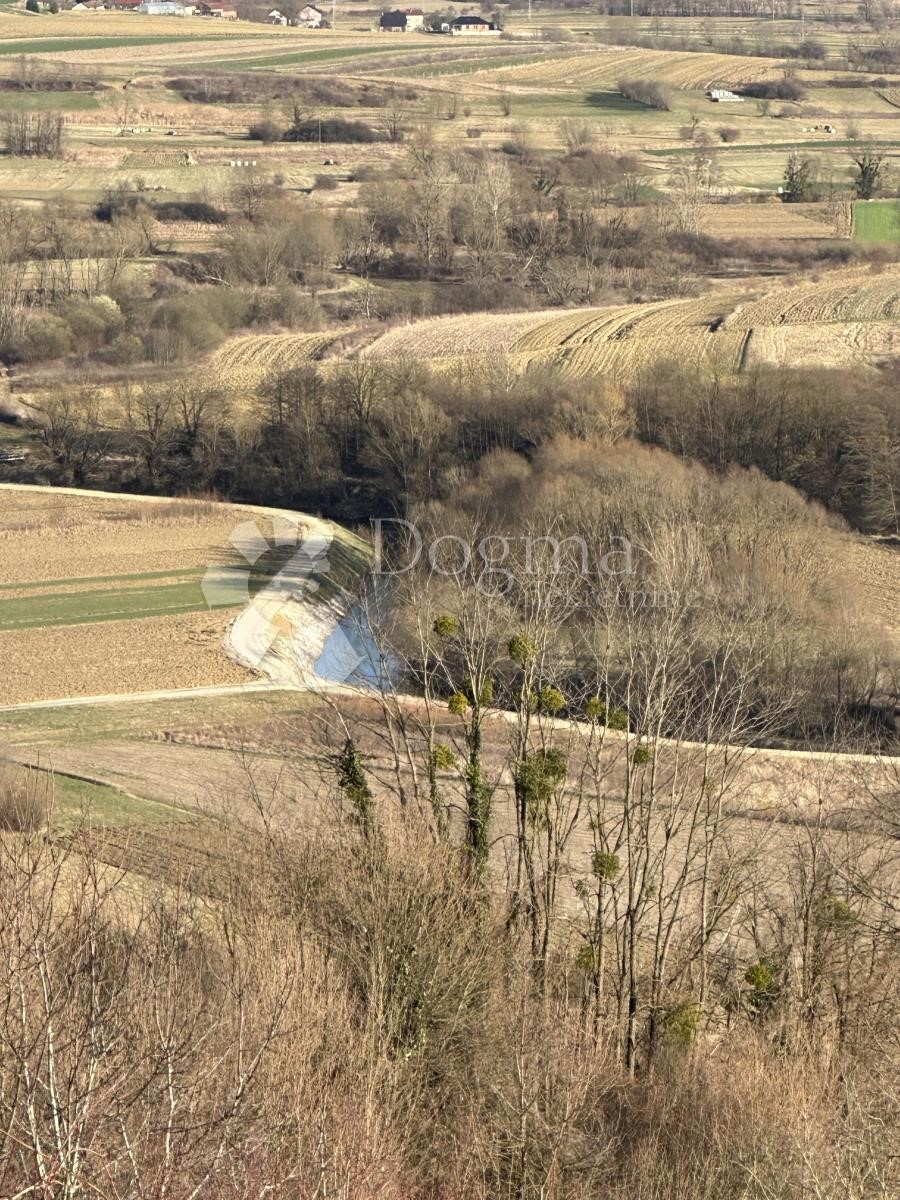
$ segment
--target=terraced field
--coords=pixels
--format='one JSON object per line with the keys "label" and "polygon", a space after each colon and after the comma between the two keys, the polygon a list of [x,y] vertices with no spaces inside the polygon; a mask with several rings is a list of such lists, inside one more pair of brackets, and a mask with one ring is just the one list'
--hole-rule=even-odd
{"label": "terraced field", "polygon": [[395,328],[372,343],[362,354],[377,358],[427,358],[446,365],[504,355],[516,370],[547,362],[575,375],[598,374],[626,377],[656,361],[671,361],[728,375],[754,365],[873,366],[900,354],[900,272],[843,272],[838,283],[783,286],[765,295],[746,299],[735,293],[692,299],[555,312],[488,314],[430,319]]}

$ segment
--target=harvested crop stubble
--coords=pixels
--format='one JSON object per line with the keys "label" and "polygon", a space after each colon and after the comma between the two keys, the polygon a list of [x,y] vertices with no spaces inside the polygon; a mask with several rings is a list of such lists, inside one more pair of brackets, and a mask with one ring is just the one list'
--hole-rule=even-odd
{"label": "harvested crop stubble", "polygon": [[728,328],[754,328],[765,325],[891,320],[900,316],[900,272],[895,270],[880,272],[856,271],[829,276],[828,282],[783,287],[741,307],[725,320]]}
{"label": "harvested crop stubble", "polygon": [[572,348],[564,347],[550,359],[567,375],[580,376],[600,373],[619,378],[633,378],[635,374],[657,362],[671,362],[700,371],[714,371],[730,374],[740,369],[746,335],[740,331],[724,331],[715,333],[699,330],[684,330],[676,337],[656,335],[582,343]]}
{"label": "harvested crop stubble", "polygon": [[847,557],[842,564],[859,588],[864,598],[867,612],[881,622],[896,644],[900,645],[900,547],[870,539],[852,539],[847,548]]}
{"label": "harvested crop stubble", "polygon": [[495,70],[498,82],[534,85],[578,84],[615,89],[623,78],[647,79],[678,89],[706,89],[717,84],[732,85],[747,81],[774,78],[782,73],[784,65],[775,59],[755,58],[751,60],[738,56],[712,53],[672,52],[621,47],[610,47],[540,62]]}
{"label": "harvested crop stubble", "polygon": [[248,672],[232,663],[223,652],[222,642],[233,613],[223,611],[181,614],[137,620],[113,621],[91,626],[63,626],[0,632],[0,660],[4,665],[0,703],[15,704],[52,697],[86,696],[244,683],[252,678]]}
{"label": "harvested crop stubble", "polygon": [[442,358],[473,354],[503,354],[511,350],[525,332],[541,326],[558,315],[558,310],[546,310],[536,312],[491,314],[487,313],[474,313],[461,316],[431,318],[392,329],[363,350],[360,356],[378,358]]}
{"label": "harvested crop stubble", "polygon": [[336,338],[336,333],[309,333],[305,334],[253,335],[240,337],[229,342],[217,351],[210,362],[223,385],[240,388],[256,386],[272,372],[285,370],[315,361]]}
{"label": "harvested crop stubble", "polygon": [[716,301],[702,300],[677,300],[633,305],[615,306],[599,309],[582,309],[557,318],[525,333],[515,344],[514,350],[520,352],[568,349],[583,344],[599,344],[612,341],[670,336],[685,330],[707,330],[724,316],[732,303],[727,297]]}
{"label": "harvested crop stubble", "polygon": [[744,365],[748,367],[763,365],[801,367],[876,366],[879,360],[900,356],[900,327],[890,322],[848,322],[829,324],[787,324],[754,328],[750,333]]}
{"label": "harvested crop stubble", "polygon": [[833,230],[827,221],[827,216],[822,205],[814,204],[710,204],[703,207],[702,232],[709,236],[726,239],[771,238],[812,239],[833,236]]}
{"label": "harvested crop stubble", "polygon": [[176,169],[192,165],[193,161],[191,154],[187,150],[151,148],[128,152],[122,160],[121,167],[126,170],[155,168],[156,169]]}

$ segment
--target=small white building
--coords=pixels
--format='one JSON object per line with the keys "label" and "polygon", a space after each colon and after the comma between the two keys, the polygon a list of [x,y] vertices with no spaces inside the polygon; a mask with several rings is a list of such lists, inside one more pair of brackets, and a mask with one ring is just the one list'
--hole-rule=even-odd
{"label": "small white building", "polygon": [[278,10],[271,10],[267,15],[266,22],[273,25],[285,26],[288,22],[288,18]]}
{"label": "small white building", "polygon": [[305,5],[299,12],[297,18],[298,23],[308,28],[319,28],[324,18],[323,12],[314,6],[310,5]]}
{"label": "small white building", "polygon": [[743,102],[745,98],[729,90],[725,89],[710,89],[706,94],[711,101],[719,103],[726,102],[726,103]]}
{"label": "small white building", "polygon": [[188,10],[186,6],[173,0],[145,0],[137,6],[136,12],[146,15],[169,16],[177,16],[182,17],[188,15]]}

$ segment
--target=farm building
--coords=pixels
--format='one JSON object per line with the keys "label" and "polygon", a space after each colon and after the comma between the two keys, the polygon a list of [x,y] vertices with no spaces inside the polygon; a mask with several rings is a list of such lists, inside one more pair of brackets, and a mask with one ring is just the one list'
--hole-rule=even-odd
{"label": "farm building", "polygon": [[237,20],[237,13],[236,8],[230,5],[218,5],[202,2],[196,8],[196,14],[204,17]]}
{"label": "farm building", "polygon": [[193,7],[189,8],[174,0],[144,0],[137,7],[135,11],[144,15],[169,16],[176,16],[183,17],[193,12]]}
{"label": "farm building", "polygon": [[323,20],[323,14],[321,10],[311,5],[306,5],[299,12],[297,18],[298,23],[308,28],[319,28]]}
{"label": "farm building", "polygon": [[744,98],[730,90],[724,89],[710,89],[706,94],[708,98],[714,102],[743,102]]}
{"label": "farm building", "polygon": [[421,9],[415,8],[390,10],[382,13],[379,24],[380,31],[390,32],[402,32],[422,30],[424,26],[424,15]]}
{"label": "farm building", "polygon": [[461,36],[498,34],[500,31],[491,23],[478,16],[469,15],[456,18],[451,22],[449,31],[452,36]]}
{"label": "farm building", "polygon": [[288,18],[278,10],[271,10],[266,17],[266,23],[276,25],[285,26],[288,22]]}

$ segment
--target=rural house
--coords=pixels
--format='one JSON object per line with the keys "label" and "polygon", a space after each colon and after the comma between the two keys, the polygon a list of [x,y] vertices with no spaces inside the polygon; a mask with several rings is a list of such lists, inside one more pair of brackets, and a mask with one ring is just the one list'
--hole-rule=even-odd
{"label": "rural house", "polygon": [[452,36],[459,36],[499,34],[500,30],[496,28],[493,24],[478,16],[470,15],[456,18],[451,22],[449,31]]}
{"label": "rural house", "polygon": [[288,21],[287,17],[278,10],[271,10],[266,17],[266,23],[270,24],[283,26],[287,25]]}
{"label": "rural house", "polygon": [[308,28],[319,28],[323,20],[323,14],[321,10],[311,5],[306,5],[299,12],[297,18],[298,23]]}
{"label": "rural house", "polygon": [[390,32],[402,32],[422,30],[424,26],[424,12],[418,8],[407,8],[405,9],[398,9],[382,13],[379,24],[380,30]]}

